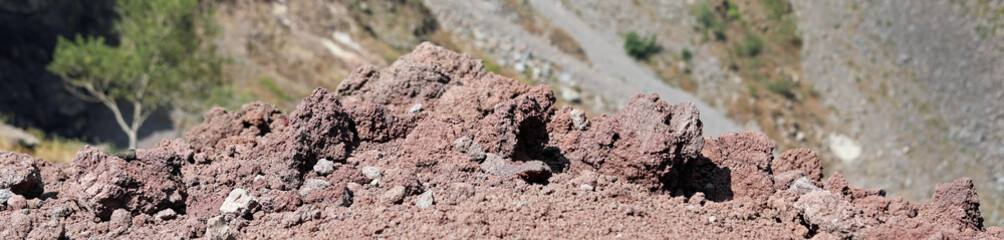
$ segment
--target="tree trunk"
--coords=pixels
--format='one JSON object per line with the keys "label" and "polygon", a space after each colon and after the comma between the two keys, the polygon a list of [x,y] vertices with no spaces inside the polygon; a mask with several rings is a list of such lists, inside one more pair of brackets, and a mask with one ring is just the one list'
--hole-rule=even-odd
{"label": "tree trunk", "polygon": [[126,132],[127,136],[128,134],[129,145],[128,149],[136,149],[137,141],[137,131],[130,131],[132,130]]}
{"label": "tree trunk", "polygon": [[126,123],[122,113],[119,108],[116,101],[103,94],[102,92],[97,91],[90,85],[85,85],[85,89],[113,112],[116,121],[122,130],[127,134],[129,142],[128,149],[136,149],[137,145],[137,137],[139,128],[149,115],[149,113],[143,113],[141,103],[137,101],[133,103],[133,117],[131,120],[131,124]]}

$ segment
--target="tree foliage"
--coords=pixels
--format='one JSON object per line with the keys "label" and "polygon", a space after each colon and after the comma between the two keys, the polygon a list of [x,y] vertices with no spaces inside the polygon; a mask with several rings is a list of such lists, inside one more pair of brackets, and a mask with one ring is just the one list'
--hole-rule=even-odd
{"label": "tree foliage", "polygon": [[[216,32],[210,21],[208,5],[200,4],[198,0],[118,0],[116,10],[120,18],[115,23],[114,29],[119,39],[117,46],[111,46],[104,38],[77,36],[72,40],[59,38],[53,59],[47,69],[62,77],[81,98],[104,103],[116,116],[116,120],[130,138],[130,148],[135,148],[136,131],[147,117],[161,107],[184,107],[208,95],[221,81],[220,65],[223,61],[214,55],[212,46],[201,41]],[[132,117],[127,120],[118,104],[127,104],[132,106]]]}

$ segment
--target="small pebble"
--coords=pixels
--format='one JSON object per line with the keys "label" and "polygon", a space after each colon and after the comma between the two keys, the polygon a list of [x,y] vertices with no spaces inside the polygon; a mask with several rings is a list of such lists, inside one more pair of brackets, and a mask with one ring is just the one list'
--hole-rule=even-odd
{"label": "small pebble", "polygon": [[67,217],[71,215],[74,211],[73,209],[66,206],[55,206],[51,211],[51,215],[50,213],[51,218],[55,219],[59,219]]}
{"label": "small pebble", "polygon": [[221,213],[226,214],[239,215],[243,215],[250,214],[257,206],[257,198],[255,197],[245,190],[240,188],[234,188],[228,195],[224,202],[219,209]]}
{"label": "small pebble", "polygon": [[14,210],[27,209],[28,207],[28,201],[23,196],[19,195],[15,195],[15,196],[9,198],[7,202],[8,206],[12,209]]}
{"label": "small pebble", "polygon": [[422,105],[423,104],[419,103],[414,105],[409,109],[409,113],[418,113],[422,111]]}
{"label": "small pebble", "polygon": [[430,189],[430,191],[427,191],[421,195],[420,195],[415,204],[418,207],[422,209],[426,209],[434,205],[434,198],[433,193]]}
{"label": "small pebble", "polygon": [[7,200],[16,195],[14,193],[7,189],[0,189],[0,205],[6,204]]}
{"label": "small pebble", "polygon": [[314,166],[312,170],[316,173],[321,176],[325,176],[334,172],[335,169],[334,162],[331,161],[326,159],[320,159]]}
{"label": "small pebble", "polygon": [[405,191],[406,189],[402,186],[395,186],[389,190],[382,195],[381,196],[381,200],[385,203],[390,204],[394,204],[401,203],[405,196]]}
{"label": "small pebble", "polygon": [[587,184],[584,184],[580,185],[580,188],[584,190],[591,191],[595,190],[593,189],[595,188],[591,185]]}
{"label": "small pebble", "polygon": [[177,215],[177,213],[172,209],[166,209],[159,212],[155,215],[156,218],[162,220],[169,220],[174,219]]}

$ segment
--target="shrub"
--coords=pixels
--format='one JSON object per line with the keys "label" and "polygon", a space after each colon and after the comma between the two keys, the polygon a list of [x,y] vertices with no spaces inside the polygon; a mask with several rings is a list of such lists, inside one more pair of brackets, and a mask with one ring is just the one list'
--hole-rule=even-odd
{"label": "shrub", "polygon": [[772,92],[783,96],[790,99],[794,99],[794,93],[791,91],[798,86],[799,83],[785,80],[773,80],[766,83],[766,88]]}
{"label": "shrub", "polygon": [[653,35],[646,39],[642,39],[638,34],[632,31],[628,33],[625,37],[625,43],[624,47],[627,53],[634,58],[638,60],[647,60],[650,56],[659,52],[660,50],[656,43],[656,37]]}
{"label": "shrub", "polygon": [[755,34],[747,34],[746,38],[742,42],[735,44],[735,51],[739,56],[746,57],[754,57],[758,55],[763,51],[764,45],[764,40],[759,36]]}
{"label": "shrub", "polygon": [[700,25],[704,30],[708,30],[713,34],[716,39],[723,40],[725,39],[725,23],[719,15],[715,13],[711,6],[707,3],[703,3],[693,10],[692,14],[694,15]]}
{"label": "shrub", "polygon": [[692,59],[693,55],[693,54],[689,49],[689,48],[684,47],[681,51],[681,56],[684,61],[689,61]]}

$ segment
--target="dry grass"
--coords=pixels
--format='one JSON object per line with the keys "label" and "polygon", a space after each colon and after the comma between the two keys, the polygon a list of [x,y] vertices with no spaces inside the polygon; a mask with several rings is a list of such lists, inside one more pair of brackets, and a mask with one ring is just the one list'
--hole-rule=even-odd
{"label": "dry grass", "polygon": [[70,162],[75,155],[77,151],[82,150],[87,144],[80,141],[67,139],[59,137],[53,137],[45,138],[40,130],[28,130],[28,132],[40,139],[41,143],[37,146],[31,147],[24,146],[17,142],[11,141],[4,139],[0,139],[0,150],[15,152],[31,155],[33,157],[38,158],[55,163],[61,163]]}
{"label": "dry grass", "polygon": [[562,29],[558,28],[551,28],[548,37],[552,45],[556,46],[559,50],[567,54],[571,55],[584,62],[589,62],[587,57],[584,51],[581,47],[567,32]]}

